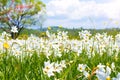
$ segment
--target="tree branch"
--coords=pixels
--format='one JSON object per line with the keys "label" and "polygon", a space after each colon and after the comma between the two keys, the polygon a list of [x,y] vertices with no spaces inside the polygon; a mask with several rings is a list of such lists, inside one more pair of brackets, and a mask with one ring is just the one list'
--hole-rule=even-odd
{"label": "tree branch", "polygon": [[1,29],[6,32],[10,33],[10,31],[5,29],[6,28],[0,27],[0,29]]}

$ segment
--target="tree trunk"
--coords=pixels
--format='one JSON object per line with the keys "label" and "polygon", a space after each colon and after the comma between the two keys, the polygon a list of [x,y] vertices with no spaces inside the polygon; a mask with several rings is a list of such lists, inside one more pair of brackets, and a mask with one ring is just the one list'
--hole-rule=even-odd
{"label": "tree trunk", "polygon": [[22,28],[18,29],[18,32],[16,33],[11,32],[11,38],[14,39],[18,38],[18,37],[23,29],[24,29],[24,27],[20,27]]}
{"label": "tree trunk", "polygon": [[43,24],[41,22],[40,27],[40,31],[42,31]]}
{"label": "tree trunk", "polygon": [[15,33],[11,32],[11,37],[12,39],[16,39],[18,37],[18,33]]}

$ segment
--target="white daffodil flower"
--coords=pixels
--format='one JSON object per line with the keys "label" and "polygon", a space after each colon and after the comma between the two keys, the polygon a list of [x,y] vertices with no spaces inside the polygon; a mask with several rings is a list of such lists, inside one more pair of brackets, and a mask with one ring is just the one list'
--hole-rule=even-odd
{"label": "white daffodil flower", "polygon": [[63,68],[66,68],[66,64],[65,60],[63,60],[60,62],[60,66]]}
{"label": "white daffodil flower", "polygon": [[11,32],[16,33],[18,33],[18,29],[17,31],[18,28],[15,26],[14,25],[11,29]]}
{"label": "white daffodil flower", "polygon": [[115,68],[115,64],[114,61],[111,65],[111,68],[114,72]]}
{"label": "white daffodil flower", "polygon": [[105,65],[100,65],[102,64],[98,65],[98,69],[96,71],[96,75],[98,79],[99,80],[110,80],[111,79],[110,76],[111,72],[111,68],[107,66],[105,70]]}
{"label": "white daffodil flower", "polygon": [[81,72],[85,71],[86,65],[87,64],[79,64],[77,70]]}
{"label": "white daffodil flower", "polygon": [[50,63],[50,61],[46,62],[44,64],[45,67],[43,69],[44,74],[47,74],[48,76],[49,77],[54,76],[53,70],[54,71],[53,63]]}
{"label": "white daffodil flower", "polygon": [[54,66],[54,72],[56,72],[60,73],[62,71],[62,67],[57,63],[55,63]]}
{"label": "white daffodil flower", "polygon": [[116,78],[112,78],[112,80],[120,80],[120,74],[119,72]]}
{"label": "white daffodil flower", "polygon": [[86,71],[84,71],[83,74],[86,78],[89,78],[90,76],[90,74]]}

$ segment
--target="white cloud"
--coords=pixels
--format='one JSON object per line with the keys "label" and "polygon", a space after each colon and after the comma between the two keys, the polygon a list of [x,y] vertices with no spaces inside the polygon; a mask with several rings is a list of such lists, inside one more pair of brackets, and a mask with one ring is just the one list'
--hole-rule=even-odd
{"label": "white cloud", "polygon": [[47,12],[48,16],[58,16],[62,15],[66,16],[69,20],[75,20],[85,18],[90,16],[90,17],[94,16],[95,17],[99,17],[103,16],[108,18],[119,19],[120,17],[120,0],[110,0],[108,3],[108,1],[104,3],[99,3],[94,0],[86,0],[88,1],[81,0],[83,1],[79,0],[50,0],[47,4]]}
{"label": "white cloud", "polygon": [[108,18],[119,19],[120,19],[120,0],[114,0],[109,3],[105,4],[101,4],[102,8],[104,12],[104,16],[105,14]]}

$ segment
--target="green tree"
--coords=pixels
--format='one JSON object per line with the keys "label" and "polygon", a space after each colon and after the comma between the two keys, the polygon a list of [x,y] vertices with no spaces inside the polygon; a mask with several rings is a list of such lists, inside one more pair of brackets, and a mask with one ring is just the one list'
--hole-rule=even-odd
{"label": "green tree", "polygon": [[16,39],[20,34],[21,32],[24,28],[25,27],[31,26],[36,24],[37,22],[39,23],[38,19],[36,19],[38,18],[34,16],[38,15],[37,16],[41,14],[37,14],[43,11],[44,13],[45,11],[45,4],[40,0],[0,0],[0,28],[7,32],[11,34],[12,39]]}

